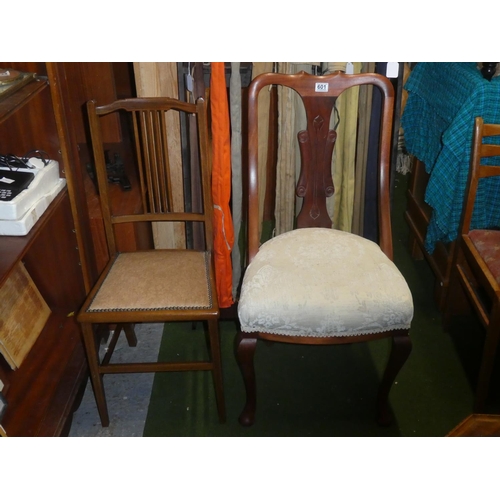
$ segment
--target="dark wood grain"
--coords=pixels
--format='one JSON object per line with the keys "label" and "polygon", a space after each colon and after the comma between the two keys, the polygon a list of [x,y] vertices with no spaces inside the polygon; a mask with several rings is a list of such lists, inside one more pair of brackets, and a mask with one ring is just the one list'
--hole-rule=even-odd
{"label": "dark wood grain", "polygon": [[86,363],[79,329],[74,319],[58,314],[52,314],[29,354],[19,369],[11,373],[9,379],[10,385],[6,397],[8,404],[2,423],[8,436],[59,436],[66,422],[72,413],[77,394],[87,375]]}

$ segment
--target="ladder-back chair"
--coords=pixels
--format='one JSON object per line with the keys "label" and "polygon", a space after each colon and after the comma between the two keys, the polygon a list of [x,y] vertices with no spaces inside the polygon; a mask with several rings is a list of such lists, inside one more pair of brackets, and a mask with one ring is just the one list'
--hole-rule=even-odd
{"label": "ladder-back chair", "polygon": [[[392,421],[388,405],[388,396],[392,383],[411,351],[409,329],[413,314],[413,302],[407,283],[392,261],[393,255],[390,214],[390,155],[394,93],[391,82],[386,78],[375,74],[346,75],[340,72],[322,76],[313,76],[303,72],[295,75],[263,74],[253,79],[248,92],[248,162],[249,166],[248,207],[248,265],[244,275],[238,306],[240,329],[236,341],[236,355],[246,387],[246,403],[239,419],[241,424],[250,425],[254,422],[256,407],[256,390],[254,356],[258,339],[277,342],[323,345],[363,342],[384,338],[392,339],[391,354],[380,384],[377,405],[377,419],[383,425]],[[359,236],[332,228],[332,220],[327,212],[326,198],[333,195],[332,158],[337,133],[329,125],[337,98],[345,89],[358,85],[372,85],[380,88],[383,98],[378,176],[378,206],[379,244]],[[303,199],[302,208],[296,219],[296,229],[274,237],[261,245],[259,239],[257,104],[259,91],[271,85],[280,85],[291,88],[301,96],[306,111],[307,129],[298,133],[301,159],[301,170],[295,193]]]}
{"label": "ladder-back chair", "polygon": [[[486,332],[474,403],[474,412],[478,413],[483,411],[496,356],[500,334],[500,233],[498,221],[493,228],[470,229],[475,207],[481,203],[479,194],[482,183],[496,183],[496,190],[500,189],[500,178],[491,179],[496,176],[500,176],[500,124],[486,124],[481,117],[475,117],[469,175],[465,193],[462,216],[455,248],[455,253],[445,311],[445,326],[449,326],[452,317],[464,312],[462,297],[466,296],[468,305],[474,310]],[[489,207],[482,207],[487,211]]]}
{"label": "ladder-back chair", "polygon": [[[100,107],[93,100],[87,103],[88,116],[103,219],[110,260],[83,304],[77,319],[81,324],[92,384],[102,425],[110,425],[103,383],[103,374],[200,370],[211,371],[213,376],[219,420],[225,421],[225,412],[218,321],[219,310],[215,285],[213,262],[212,204],[210,186],[209,146],[206,104],[203,99],[191,104],[168,98],[134,98],[119,100]],[[116,344],[116,337],[123,328],[131,345],[135,342],[133,325],[137,323],[159,323],[171,321],[203,322],[208,327],[209,359],[200,361],[140,363],[111,363],[109,354],[100,359],[99,348],[95,333],[97,325],[118,325],[110,345]],[[101,119],[118,113],[123,123],[130,123],[133,137],[140,193],[142,200],[142,213],[126,214],[113,212],[109,195],[105,151],[101,129]],[[202,182],[203,207],[200,213],[189,213],[173,205],[171,171],[173,162],[169,154],[172,138],[168,136],[167,115],[180,113],[196,118],[197,132],[191,136],[197,138]],[[169,224],[174,222],[204,224],[205,249],[165,248],[120,253],[115,238],[116,225],[127,223],[149,223]]]}

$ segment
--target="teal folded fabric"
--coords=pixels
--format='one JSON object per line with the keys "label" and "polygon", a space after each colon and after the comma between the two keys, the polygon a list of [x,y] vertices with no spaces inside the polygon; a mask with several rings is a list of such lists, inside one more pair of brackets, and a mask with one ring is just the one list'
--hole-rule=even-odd
{"label": "teal folded fabric", "polygon": [[[500,123],[500,77],[489,82],[482,76],[475,63],[418,63],[407,80],[405,88],[409,93],[402,120],[406,149],[423,162],[430,176],[424,200],[434,209],[427,231],[425,245],[428,252],[433,253],[437,241],[449,242],[456,239],[461,215],[463,199],[469,171],[474,118],[481,115],[486,123]],[[500,226],[500,179],[493,178],[481,180],[477,201],[472,220],[472,228],[480,228]],[[488,159],[489,164],[499,164],[499,158]]]}

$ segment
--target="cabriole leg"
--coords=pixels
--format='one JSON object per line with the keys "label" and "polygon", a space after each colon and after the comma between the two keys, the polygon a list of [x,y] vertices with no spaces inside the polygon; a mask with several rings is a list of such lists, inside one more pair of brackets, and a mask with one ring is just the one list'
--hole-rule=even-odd
{"label": "cabriole leg", "polygon": [[391,351],[389,359],[385,369],[379,389],[377,401],[377,422],[381,425],[387,426],[391,424],[392,420],[392,415],[389,407],[388,398],[390,390],[394,381],[400,370],[406,361],[412,349],[412,344],[409,335],[409,331],[394,334],[391,340]]}
{"label": "cabriole leg", "polygon": [[246,392],[246,403],[239,417],[240,424],[246,426],[250,426],[254,423],[256,407],[256,387],[254,363],[254,356],[258,339],[252,338],[245,338],[240,331],[236,340],[235,352],[236,359],[242,374]]}

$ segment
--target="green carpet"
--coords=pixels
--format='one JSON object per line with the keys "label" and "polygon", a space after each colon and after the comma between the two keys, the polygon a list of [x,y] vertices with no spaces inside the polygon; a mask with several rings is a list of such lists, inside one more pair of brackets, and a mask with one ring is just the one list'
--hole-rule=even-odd
{"label": "green carpet", "polygon": [[[394,188],[393,220],[395,261],[407,279],[414,298],[415,314],[411,330],[413,350],[391,391],[390,402],[395,418],[392,426],[385,428],[376,425],[374,410],[378,384],[389,350],[389,341],[385,340],[356,345],[336,346],[302,346],[262,342],[258,344],[255,360],[257,375],[257,411],[255,424],[249,428],[240,426],[237,419],[244,403],[244,387],[233,353],[233,346],[236,329],[231,321],[221,321],[221,336],[227,418],[226,424],[218,424],[212,378],[208,372],[158,373],[155,377],[143,436],[444,436],[472,411],[473,390],[482,342],[480,331],[471,336],[470,330],[478,330],[473,320],[455,322],[452,336],[441,329],[441,317],[433,298],[433,277],[426,261],[413,261],[408,252],[408,229],[403,217],[406,204],[405,194],[408,177],[398,174]],[[202,358],[208,356],[202,324],[193,329],[191,323],[166,324],[160,352],[160,359]]]}

